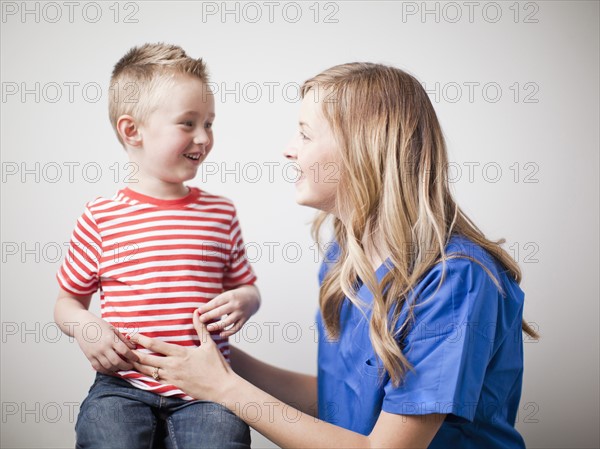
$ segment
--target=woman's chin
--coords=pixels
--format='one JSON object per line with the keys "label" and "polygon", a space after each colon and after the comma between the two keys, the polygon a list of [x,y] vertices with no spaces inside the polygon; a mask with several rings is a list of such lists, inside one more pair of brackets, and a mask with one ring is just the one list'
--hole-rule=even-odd
{"label": "woman's chin", "polygon": [[305,206],[309,206],[311,205],[307,203],[305,198],[304,198],[300,195],[296,195],[296,196],[295,200],[298,205]]}
{"label": "woman's chin", "polygon": [[302,192],[297,192],[296,195],[295,199],[297,204],[303,206],[310,207],[314,207],[314,202],[305,196],[307,195],[300,193]]}
{"label": "woman's chin", "polygon": [[301,206],[307,207],[320,211],[329,212],[323,207],[322,203],[320,203],[316,201],[312,201],[308,199],[300,197],[296,197],[296,203]]}

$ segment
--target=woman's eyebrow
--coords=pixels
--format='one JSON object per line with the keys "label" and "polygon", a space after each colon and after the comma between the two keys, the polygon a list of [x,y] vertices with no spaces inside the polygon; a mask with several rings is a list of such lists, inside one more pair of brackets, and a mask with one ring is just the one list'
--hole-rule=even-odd
{"label": "woman's eyebrow", "polygon": [[305,122],[299,122],[299,124],[301,127],[304,126],[308,128],[312,128]]}

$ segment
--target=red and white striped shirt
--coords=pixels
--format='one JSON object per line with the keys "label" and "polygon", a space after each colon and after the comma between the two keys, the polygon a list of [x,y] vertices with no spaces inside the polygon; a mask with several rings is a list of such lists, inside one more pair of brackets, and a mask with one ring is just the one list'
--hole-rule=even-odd
{"label": "red and white striped shirt", "polygon": [[[73,232],[68,253],[56,277],[62,289],[76,295],[89,295],[100,289],[102,318],[124,333],[135,332],[185,346],[196,346],[200,343],[192,324],[192,313],[199,306],[225,291],[255,283],[256,277],[245,256],[243,239],[233,203],[228,199],[191,187],[188,196],[174,200],[160,200],[123,188],[111,199],[101,197],[88,203]],[[193,399],[174,386],[158,383],[152,378],[136,371],[118,371],[118,375],[137,387],[163,395]],[[229,360],[229,342],[217,335],[212,335],[226,359]]]}

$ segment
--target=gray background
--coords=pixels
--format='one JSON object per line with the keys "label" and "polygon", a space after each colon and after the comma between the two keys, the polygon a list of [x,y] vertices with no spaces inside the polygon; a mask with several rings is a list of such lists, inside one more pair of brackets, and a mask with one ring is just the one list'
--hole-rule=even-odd
{"label": "gray background", "polygon": [[[599,398],[598,269],[598,133],[599,3],[595,2],[475,2],[389,2],[269,3],[171,2],[88,3],[2,2],[1,45],[2,267],[1,290],[2,350],[1,359],[2,447],[73,447],[75,414],[93,379],[93,371],[75,343],[59,334],[51,316],[58,287],[54,278],[73,226],[85,203],[99,195],[112,195],[130,171],[107,117],[108,80],[114,63],[133,45],[161,41],[179,44],[191,55],[205,57],[217,88],[216,145],[207,163],[212,171],[189,182],[235,201],[263,296],[263,307],[243,333],[231,339],[253,354],[274,364],[313,374],[317,365],[313,322],[317,306],[317,260],[308,225],[314,211],[295,205],[293,183],[287,181],[282,151],[297,128],[297,84],[333,64],[360,60],[391,64],[411,72],[427,86],[447,138],[454,190],[460,204],[490,238],[506,237],[506,246],[521,263],[526,300],[525,317],[542,333],[541,341],[525,343],[525,376],[517,426],[530,447],[598,447]],[[255,447],[274,447],[255,433]]]}

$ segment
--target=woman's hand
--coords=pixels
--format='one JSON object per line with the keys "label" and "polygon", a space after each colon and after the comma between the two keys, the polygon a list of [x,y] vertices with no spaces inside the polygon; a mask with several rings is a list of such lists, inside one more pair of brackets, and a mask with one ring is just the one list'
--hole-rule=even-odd
{"label": "woman's hand", "polygon": [[[134,362],[135,369],[151,377],[158,366],[159,380],[176,386],[192,397],[222,404],[259,432],[282,448],[352,448],[404,448],[427,447],[440,427],[446,415],[399,415],[381,411],[371,435],[365,436],[317,419],[284,403],[236,375],[224,359],[203,323],[199,319],[197,310],[193,316],[194,326],[200,338],[201,345],[195,349],[167,343],[141,335],[131,336],[132,340],[152,351],[166,356],[154,356],[135,351],[140,362]],[[246,413],[249,408],[252,412]]]}
{"label": "woman's hand", "polygon": [[204,324],[200,322],[197,309],[193,314],[193,325],[200,339],[200,346],[191,348],[168,343],[139,334],[131,335],[131,340],[155,353],[164,354],[164,357],[151,355],[137,351],[133,351],[138,360],[133,362],[134,367],[140,372],[149,376],[158,375],[158,381],[176,386],[189,395],[197,399],[219,402],[222,394],[237,377],[216,346]]}

